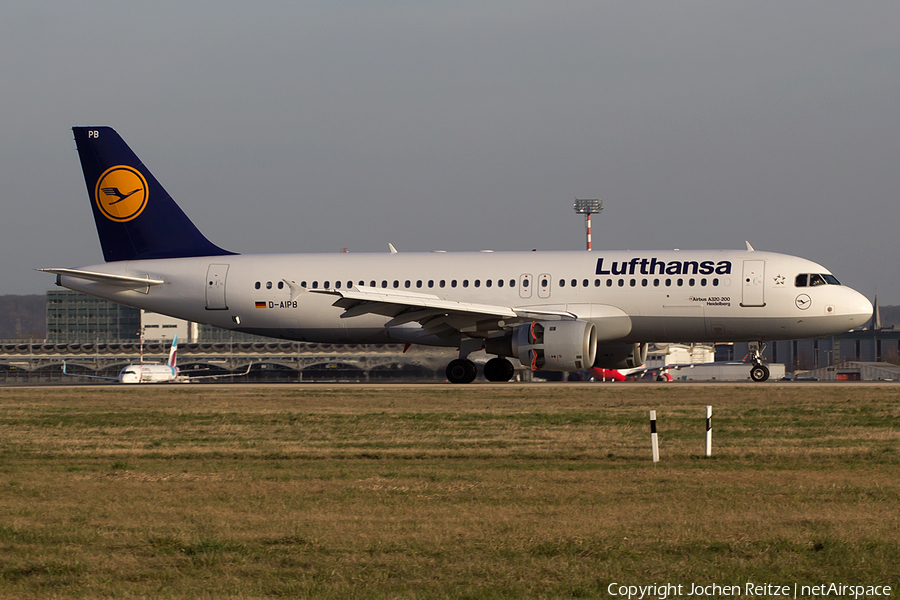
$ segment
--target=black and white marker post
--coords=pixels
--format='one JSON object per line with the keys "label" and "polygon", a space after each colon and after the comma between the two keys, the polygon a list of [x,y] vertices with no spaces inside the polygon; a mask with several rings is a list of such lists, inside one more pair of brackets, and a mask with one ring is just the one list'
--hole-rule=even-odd
{"label": "black and white marker post", "polygon": [[650,414],[651,442],[652,450],[652,457],[653,463],[659,462],[659,457],[658,440],[656,422],[656,411],[651,409]]}
{"label": "black and white marker post", "polygon": [[711,422],[712,414],[712,406],[708,405],[706,408],[706,456],[711,457],[712,439],[712,420]]}

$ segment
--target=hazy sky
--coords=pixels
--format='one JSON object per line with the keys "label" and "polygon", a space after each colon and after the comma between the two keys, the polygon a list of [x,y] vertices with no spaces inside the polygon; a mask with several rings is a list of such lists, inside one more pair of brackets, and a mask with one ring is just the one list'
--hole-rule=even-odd
{"label": "hazy sky", "polygon": [[717,2],[338,1],[317,2],[3,2],[0,6],[0,252],[0,294],[41,293],[54,285],[52,276],[32,271],[39,267],[73,267],[103,262],[72,135],[72,125],[112,125],[213,243],[237,252],[386,252],[390,241],[401,251],[583,249],[584,222],[571,208],[574,197],[602,197],[606,209],[593,226],[595,249],[742,248],[746,238],[758,249],[800,255],[823,264],[844,282],[885,304],[900,304],[900,283],[894,261],[900,178],[900,2]]}

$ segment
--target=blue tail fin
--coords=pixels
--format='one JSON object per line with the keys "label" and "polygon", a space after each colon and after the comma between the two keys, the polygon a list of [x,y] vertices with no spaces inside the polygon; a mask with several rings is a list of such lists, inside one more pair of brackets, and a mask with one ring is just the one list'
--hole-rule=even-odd
{"label": "blue tail fin", "polygon": [[74,127],[73,130],[105,262],[138,259],[228,255],[233,254],[214,245],[200,232],[118,134],[110,127]]}

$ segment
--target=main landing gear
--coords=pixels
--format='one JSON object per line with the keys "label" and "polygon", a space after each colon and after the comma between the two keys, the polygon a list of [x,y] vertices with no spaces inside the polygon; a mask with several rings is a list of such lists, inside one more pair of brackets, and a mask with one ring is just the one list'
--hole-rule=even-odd
{"label": "main landing gear", "polygon": [[[450,362],[446,369],[447,380],[452,383],[472,383],[477,376],[477,369],[475,364],[467,358],[470,353],[482,349],[483,341],[479,339],[464,338],[460,345],[459,358]],[[495,357],[486,363],[483,370],[485,378],[489,381],[496,382],[508,381],[513,377],[515,370],[511,362],[504,357]]]}
{"label": "main landing gear", "polygon": [[762,357],[761,342],[749,342],[749,355],[753,365],[750,374],[752,380],[756,382],[762,382],[767,380],[770,374],[769,370],[762,362]]}
{"label": "main landing gear", "polygon": [[[446,376],[449,382],[454,383],[470,383],[474,381],[477,375],[476,365],[471,361],[467,359],[455,359],[448,364],[446,371]],[[510,380],[514,374],[514,367],[510,361],[501,357],[495,357],[487,362],[484,366],[484,376],[488,381],[495,382],[505,382]]]}

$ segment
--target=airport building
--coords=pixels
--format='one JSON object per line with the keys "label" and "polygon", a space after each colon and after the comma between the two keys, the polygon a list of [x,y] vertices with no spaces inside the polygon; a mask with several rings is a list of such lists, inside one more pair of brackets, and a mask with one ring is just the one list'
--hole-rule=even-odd
{"label": "airport building", "polygon": [[89,296],[75,291],[60,288],[47,291],[46,327],[47,335],[46,340],[50,343],[129,341],[138,340],[140,336],[141,320],[141,310],[127,307],[109,301]]}

